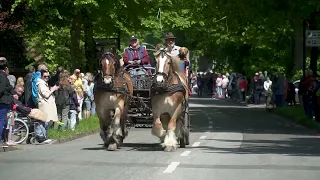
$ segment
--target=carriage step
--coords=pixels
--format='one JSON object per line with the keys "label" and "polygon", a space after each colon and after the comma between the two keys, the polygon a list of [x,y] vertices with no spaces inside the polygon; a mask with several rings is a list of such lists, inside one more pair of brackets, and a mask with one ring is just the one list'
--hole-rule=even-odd
{"label": "carriage step", "polygon": [[135,128],[152,128],[152,124],[135,124]]}

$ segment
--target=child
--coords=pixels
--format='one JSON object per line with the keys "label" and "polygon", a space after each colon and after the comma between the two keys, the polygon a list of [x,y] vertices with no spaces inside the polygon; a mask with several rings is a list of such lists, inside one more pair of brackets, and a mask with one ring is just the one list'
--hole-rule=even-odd
{"label": "child", "polygon": [[[78,100],[78,96],[76,92],[74,90],[71,96],[70,103],[70,107],[68,123],[70,127],[70,128],[73,132],[75,129],[75,124],[76,126],[78,112],[80,112],[81,108],[80,104]],[[71,76],[70,79],[71,86],[72,84],[73,86],[76,79]]]}

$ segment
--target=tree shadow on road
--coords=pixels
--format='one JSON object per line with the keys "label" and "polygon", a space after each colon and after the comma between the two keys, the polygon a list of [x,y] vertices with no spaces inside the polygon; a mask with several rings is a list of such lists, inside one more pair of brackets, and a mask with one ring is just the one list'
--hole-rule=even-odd
{"label": "tree shadow on road", "polygon": [[[161,148],[160,143],[123,143],[123,144],[118,151],[163,151],[162,146]],[[100,146],[96,147],[88,148],[84,148],[81,150],[107,150],[107,148],[102,144],[97,144]]]}
{"label": "tree shadow on road", "polygon": [[[227,139],[228,135],[225,139],[211,139],[212,143],[212,146],[205,146],[205,144],[211,140],[205,140],[203,146],[198,147],[210,153],[218,153],[251,154],[277,154],[295,156],[320,156],[320,139],[315,131],[304,128],[292,121],[280,117],[267,111],[263,108],[251,108],[224,101],[211,101],[212,106],[206,107],[195,106],[190,108],[191,124],[191,132],[212,132],[213,134],[224,133],[238,133],[243,135],[243,140],[237,140]],[[201,101],[195,100],[199,104],[204,105],[205,100]],[[234,145],[233,147],[229,144]]]}
{"label": "tree shadow on road", "polygon": [[[287,156],[320,156],[320,138],[312,138],[290,138],[286,140],[237,140],[215,139],[208,139],[205,141],[213,141],[218,142],[219,146],[223,146],[225,147],[209,146],[201,146],[197,147],[209,153],[221,153],[244,154],[279,154]],[[241,144],[241,146],[237,148],[229,146],[234,143],[237,144]],[[224,143],[230,145],[223,145]]]}

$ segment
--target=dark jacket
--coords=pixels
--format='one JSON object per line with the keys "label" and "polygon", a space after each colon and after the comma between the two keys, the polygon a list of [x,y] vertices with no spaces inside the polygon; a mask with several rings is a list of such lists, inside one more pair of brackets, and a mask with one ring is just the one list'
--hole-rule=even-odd
{"label": "dark jacket", "polygon": [[12,104],[12,100],[13,88],[10,84],[9,80],[8,80],[7,76],[4,71],[0,71],[0,104],[6,104],[10,105]]}
{"label": "dark jacket", "polygon": [[24,104],[30,107],[37,107],[34,104],[32,97],[32,77],[33,73],[28,73],[24,78]]}
{"label": "dark jacket", "polygon": [[17,99],[13,98],[13,109],[16,109],[18,113],[20,113],[24,116],[28,116],[30,113],[32,109],[23,105],[23,103]]}
{"label": "dark jacket", "polygon": [[71,85],[68,85],[68,86],[64,88],[60,88],[56,91],[54,92],[56,105],[61,106],[65,106],[70,104],[70,100],[74,93],[75,93],[74,90]]}
{"label": "dark jacket", "polygon": [[76,93],[73,93],[73,94],[70,100],[70,110],[77,110],[77,107],[81,106],[80,105],[78,101]]}

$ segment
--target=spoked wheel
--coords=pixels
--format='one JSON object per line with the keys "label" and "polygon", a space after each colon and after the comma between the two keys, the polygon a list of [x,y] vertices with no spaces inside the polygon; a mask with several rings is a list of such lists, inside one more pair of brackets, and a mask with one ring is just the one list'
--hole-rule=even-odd
{"label": "spoked wheel", "polygon": [[190,141],[189,143],[190,126],[190,122],[189,107],[188,103],[187,102],[186,107],[187,105],[186,110],[182,116],[183,119],[182,122],[180,137],[179,142],[180,140],[180,148],[185,148],[186,145],[189,145]]}
{"label": "spoked wheel", "polygon": [[14,124],[15,122],[14,129],[12,131],[11,137],[14,142],[18,144],[20,144],[24,142],[28,137],[29,133],[29,128],[28,126],[23,120],[19,119],[15,119]]}

